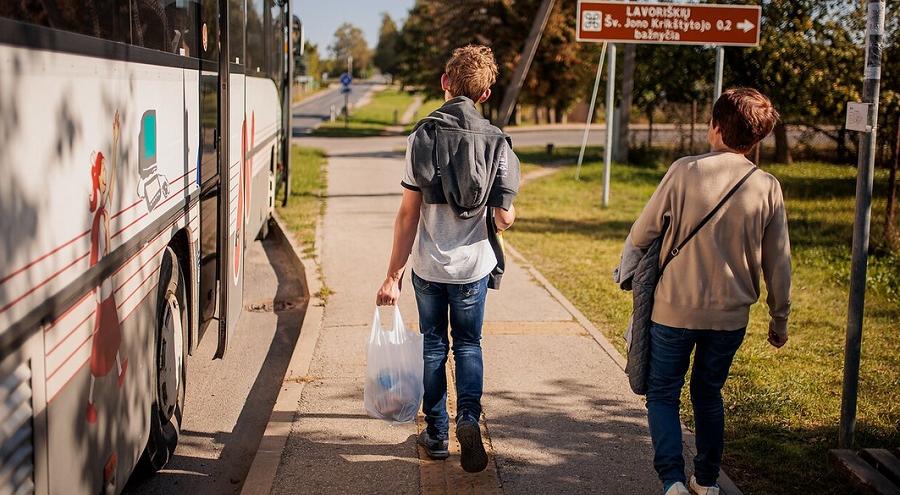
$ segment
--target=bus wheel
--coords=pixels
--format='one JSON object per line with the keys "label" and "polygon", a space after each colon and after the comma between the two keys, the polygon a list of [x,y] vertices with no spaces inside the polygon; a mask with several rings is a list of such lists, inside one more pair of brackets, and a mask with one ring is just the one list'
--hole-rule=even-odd
{"label": "bus wheel", "polygon": [[139,462],[139,470],[147,474],[155,473],[164,467],[173,455],[178,441],[183,414],[186,379],[186,364],[185,359],[188,346],[185,284],[176,256],[170,247],[164,251],[160,274],[157,316],[153,386],[154,399],[150,411],[150,428],[148,442]]}

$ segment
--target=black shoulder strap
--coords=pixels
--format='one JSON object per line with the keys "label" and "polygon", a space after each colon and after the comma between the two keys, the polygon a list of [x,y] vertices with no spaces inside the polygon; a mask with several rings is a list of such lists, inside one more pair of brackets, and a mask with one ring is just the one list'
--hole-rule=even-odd
{"label": "black shoulder strap", "polygon": [[712,210],[704,217],[701,220],[678,246],[672,249],[668,254],[659,272],[660,276],[667,266],[680,252],[683,248],[711,219],[720,209],[737,191],[746,181],[754,173],[759,169],[755,165],[732,187]]}

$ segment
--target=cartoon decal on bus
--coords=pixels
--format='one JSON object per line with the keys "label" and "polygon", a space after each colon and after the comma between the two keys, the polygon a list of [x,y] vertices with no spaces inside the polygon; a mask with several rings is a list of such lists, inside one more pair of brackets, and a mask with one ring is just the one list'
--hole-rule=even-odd
{"label": "cartoon decal on bus", "polygon": [[140,177],[137,191],[137,195],[145,200],[148,211],[152,210],[170,195],[169,181],[163,174],[159,173],[157,165],[156,110],[147,110],[141,117],[141,126],[139,140],[138,172]]}
{"label": "cartoon decal on bus", "polygon": [[[121,388],[124,382],[129,360],[120,358],[121,330],[118,309],[112,284],[112,279],[108,276],[93,292],[96,302],[91,350],[91,355],[89,361],[91,377],[87,411],[87,421],[92,424],[97,422],[97,411],[94,405],[94,391],[95,379],[107,376],[115,363],[118,374],[117,385]],[[93,217],[91,222],[89,263],[92,267],[109,254],[111,234],[109,227],[109,218],[108,207],[112,201],[115,182],[119,150],[120,126],[119,114],[116,112],[113,123],[113,138],[109,164],[103,152],[94,152],[91,157],[91,191],[89,205]]]}

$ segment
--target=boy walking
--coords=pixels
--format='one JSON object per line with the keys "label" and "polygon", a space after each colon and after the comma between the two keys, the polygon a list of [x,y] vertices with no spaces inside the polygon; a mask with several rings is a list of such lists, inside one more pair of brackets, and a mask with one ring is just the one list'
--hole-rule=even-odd
{"label": "boy walking", "polygon": [[405,267],[411,255],[412,279],[424,341],[424,388],[423,409],[427,426],[418,439],[432,459],[448,458],[449,419],[446,408],[447,388],[446,366],[451,337],[456,366],[457,411],[456,432],[461,448],[461,465],[468,473],[485,470],[488,460],[483,446],[479,425],[483,379],[481,340],[486,295],[489,285],[496,289],[502,270],[502,252],[495,252],[497,234],[513,225],[515,210],[512,203],[519,186],[519,164],[507,136],[481,116],[475,105],[489,99],[498,71],[491,49],[485,46],[469,45],[454,51],[441,78],[446,104],[418,123],[408,142],[405,173],[402,180],[403,197],[395,222],[393,244],[387,276],[377,294],[377,305],[395,305],[398,299]]}
{"label": "boy walking", "polygon": [[[724,447],[724,411],[721,390],[727,378],[732,360],[744,337],[751,307],[760,297],[759,275],[762,271],[768,291],[767,300],[770,316],[768,340],[777,349],[787,342],[787,320],[790,308],[791,271],[790,248],[784,203],[779,182],[771,175],[758,169],[744,155],[771,132],[779,116],[768,99],[754,89],[740,88],[727,91],[715,102],[708,138],[712,152],[703,155],[685,157],[673,163],[630,231],[633,247],[644,250],[663,234],[660,262],[671,258],[656,287],[650,329],[650,361],[646,395],[649,423],[654,452],[654,465],[667,495],[697,494],[718,495],[717,481]],[[695,356],[689,387],[694,411],[697,455],[694,459],[695,473],[688,484],[685,478],[679,412],[680,394],[693,351]],[[748,178],[681,250],[675,249],[743,177]]]}

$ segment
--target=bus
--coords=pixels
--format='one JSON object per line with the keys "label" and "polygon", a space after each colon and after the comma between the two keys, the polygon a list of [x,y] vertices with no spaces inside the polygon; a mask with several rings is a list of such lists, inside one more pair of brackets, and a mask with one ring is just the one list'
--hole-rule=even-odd
{"label": "bus", "polygon": [[288,162],[290,82],[290,9],[288,0],[21,0],[0,3],[0,494],[47,493],[119,493],[134,470],[156,472],[171,458],[178,440],[189,373],[185,361],[208,332],[217,342],[214,358],[223,358],[242,307],[244,249],[258,236],[264,235],[273,209],[276,180]]}

